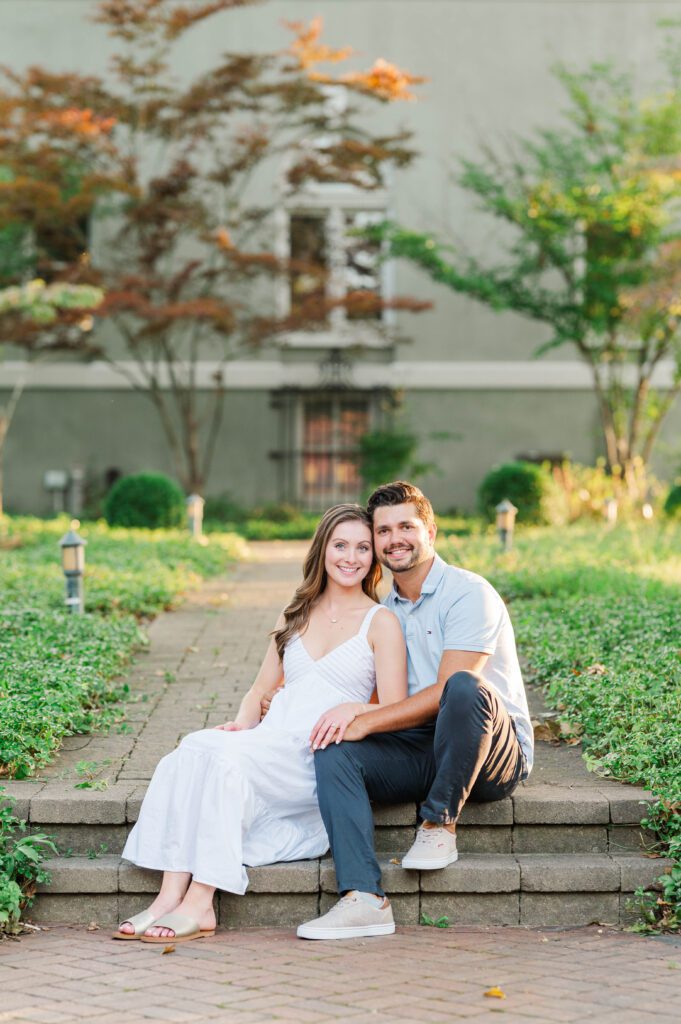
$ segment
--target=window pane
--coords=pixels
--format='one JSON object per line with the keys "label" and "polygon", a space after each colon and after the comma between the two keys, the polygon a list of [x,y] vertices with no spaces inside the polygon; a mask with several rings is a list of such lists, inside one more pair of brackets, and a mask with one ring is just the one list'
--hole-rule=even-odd
{"label": "window pane", "polygon": [[343,447],[356,447],[358,440],[368,429],[368,409],[366,404],[361,405],[343,403],[340,408],[339,427],[339,444]]}
{"label": "window pane", "polygon": [[304,415],[303,446],[307,449],[331,449],[333,442],[333,412],[332,405],[330,401],[305,404]]}
{"label": "window pane", "polygon": [[302,460],[303,500],[308,507],[318,509],[327,507],[335,502],[346,500],[357,500],[361,492],[361,480],[359,475],[356,455],[358,440],[369,427],[369,398],[315,398],[303,400],[303,443]]}
{"label": "window pane", "polygon": [[379,260],[380,246],[361,237],[354,237],[350,232],[364,229],[385,219],[384,214],[378,212],[354,211],[346,213],[345,219],[346,279],[346,292],[355,294],[356,300],[346,314],[349,319],[381,319],[382,313],[371,300],[373,296],[381,297],[381,284]]}
{"label": "window pane", "polygon": [[327,260],[325,222],[321,217],[293,214],[290,218],[290,256],[295,265],[290,274],[290,303],[292,313],[299,312],[303,304],[317,299],[321,301],[325,296],[325,278],[328,265]]}

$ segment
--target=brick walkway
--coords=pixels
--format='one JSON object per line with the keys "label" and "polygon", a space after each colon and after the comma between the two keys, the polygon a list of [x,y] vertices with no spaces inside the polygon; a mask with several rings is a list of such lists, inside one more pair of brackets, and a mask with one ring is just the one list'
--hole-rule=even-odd
{"label": "brick walkway", "polygon": [[[60,927],[0,944],[0,1022],[59,1024],[91,1020],[101,1024],[219,1021],[241,1024],[281,1021],[393,1024],[432,1024],[453,1020],[539,1022],[595,1020],[599,1024],[673,1024],[681,995],[681,940],[658,940],[594,927],[563,931],[538,931],[513,928],[436,930],[429,928],[404,928],[390,938],[311,944],[297,940],[290,930],[246,930],[220,933],[214,938],[177,946],[171,956],[135,942],[114,944],[105,933]],[[493,986],[505,993],[505,1000],[483,995]]]}

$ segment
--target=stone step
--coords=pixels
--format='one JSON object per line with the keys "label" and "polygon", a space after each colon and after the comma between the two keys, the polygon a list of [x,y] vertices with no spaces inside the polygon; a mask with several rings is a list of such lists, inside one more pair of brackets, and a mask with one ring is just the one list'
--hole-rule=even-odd
{"label": "stone step", "polygon": [[[446,915],[450,924],[477,925],[578,926],[594,922],[622,924],[636,917],[628,905],[638,886],[650,887],[670,864],[667,860],[634,854],[464,854],[457,863],[437,872],[414,872],[401,869],[398,855],[381,857],[383,883],[393,905],[398,924],[418,924],[424,914],[434,921]],[[97,924],[101,927],[112,927],[117,921],[146,907],[159,885],[160,873],[138,869],[115,856],[56,858],[47,865],[52,875],[50,886],[42,887],[28,916],[37,923]],[[217,901],[219,923],[224,927],[265,926],[292,926],[329,908],[337,898],[335,874],[331,858],[249,868],[250,887],[244,898],[221,892]]]}
{"label": "stone step", "polygon": [[[540,785],[522,786],[511,798],[488,804],[470,803],[464,808],[459,829],[459,848],[466,853],[616,853],[651,848],[654,844],[653,836],[642,831],[639,824],[652,798],[646,790],[621,785],[599,789]],[[118,782],[106,790],[77,790],[63,783],[29,783],[8,783],[8,791],[20,797],[16,813],[28,819],[30,829],[43,831],[53,836],[62,853],[80,855],[120,852],[130,829],[137,818],[146,786]],[[405,852],[411,844],[417,823],[417,806],[410,803],[375,808],[376,846],[380,852]]]}

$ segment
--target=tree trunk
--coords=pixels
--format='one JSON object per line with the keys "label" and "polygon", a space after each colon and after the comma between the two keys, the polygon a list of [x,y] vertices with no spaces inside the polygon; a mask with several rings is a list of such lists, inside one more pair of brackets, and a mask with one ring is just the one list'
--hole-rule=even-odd
{"label": "tree trunk", "polygon": [[4,409],[0,409],[0,516],[4,515],[4,450],[7,436],[14,415],[25,385],[25,378],[20,378],[15,384],[10,395],[9,401]]}

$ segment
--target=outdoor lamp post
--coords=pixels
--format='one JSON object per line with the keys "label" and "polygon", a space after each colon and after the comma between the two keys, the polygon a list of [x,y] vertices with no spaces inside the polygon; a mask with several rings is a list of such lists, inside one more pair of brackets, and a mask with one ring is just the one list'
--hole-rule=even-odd
{"label": "outdoor lamp post", "polygon": [[504,551],[508,551],[512,548],[515,520],[518,510],[509,499],[503,499],[496,507],[496,522],[497,530],[502,547]]}
{"label": "outdoor lamp post", "polygon": [[80,614],[84,612],[83,587],[83,578],[85,563],[85,554],[84,550],[86,542],[75,530],[81,524],[76,520],[72,520],[70,530],[63,536],[59,542],[62,558],[62,566],[66,583],[66,603],[68,610],[72,613]]}
{"label": "outdoor lamp post", "polygon": [[188,524],[191,535],[195,538],[200,538],[202,534],[202,529],[203,513],[205,501],[199,494],[192,494],[187,499]]}
{"label": "outdoor lamp post", "polygon": [[604,502],[604,513],[607,524],[610,528],[616,526],[618,515],[618,502],[616,498],[610,497]]}

